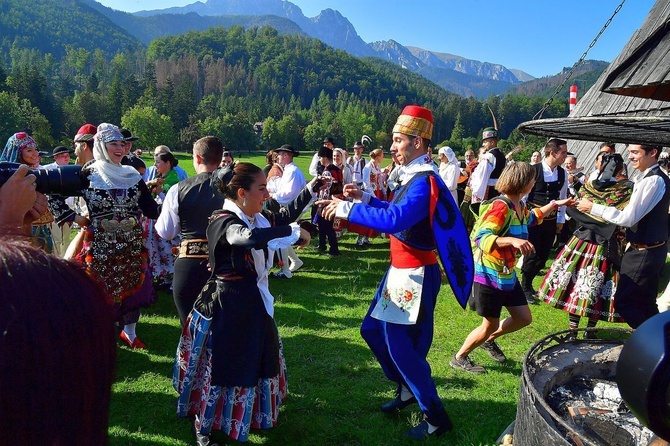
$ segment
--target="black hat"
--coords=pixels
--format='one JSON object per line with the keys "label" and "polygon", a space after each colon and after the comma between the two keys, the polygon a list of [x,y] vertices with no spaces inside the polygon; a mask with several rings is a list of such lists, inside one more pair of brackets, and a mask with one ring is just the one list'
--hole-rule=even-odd
{"label": "black hat", "polygon": [[289,144],[285,144],[280,147],[281,148],[275,149],[275,152],[279,152],[283,151],[292,153],[294,156],[298,156],[299,154],[300,153],[296,150],[295,150],[293,146]]}
{"label": "black hat", "polygon": [[138,171],[141,169],[146,169],[146,164],[140,157],[133,155],[127,155],[122,158],[120,164],[130,166],[134,168]]}
{"label": "black hat", "polygon": [[124,141],[131,141],[129,142],[135,141],[139,139],[139,137],[133,136],[131,132],[127,129],[121,129],[121,132],[124,138]]}
{"label": "black hat", "polygon": [[360,148],[365,148],[365,147],[361,141],[356,141],[353,146],[353,149]]}
{"label": "black hat", "polygon": [[334,140],[333,137],[325,137],[323,141],[324,145],[325,143],[329,143],[334,144]]}
{"label": "black hat", "polygon": [[58,146],[54,148],[52,154],[53,156],[64,153],[73,153],[69,149],[63,146]]}
{"label": "black hat", "polygon": [[333,156],[333,150],[327,147],[328,146],[323,146],[319,149],[318,153],[318,157],[324,157],[332,160]]}

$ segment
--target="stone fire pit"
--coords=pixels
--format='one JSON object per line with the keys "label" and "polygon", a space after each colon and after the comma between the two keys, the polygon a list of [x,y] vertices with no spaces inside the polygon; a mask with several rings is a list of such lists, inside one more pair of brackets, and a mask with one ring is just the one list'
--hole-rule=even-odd
{"label": "stone fire pit", "polygon": [[[667,445],[665,441],[658,439],[633,416],[622,401],[615,381],[617,361],[624,342],[632,332],[626,329],[597,328],[578,330],[576,339],[570,330],[555,333],[542,339],[531,348],[524,359],[520,395],[514,427],[513,443],[517,446],[556,445],[601,446],[636,446]],[[591,339],[583,339],[585,334]]]}

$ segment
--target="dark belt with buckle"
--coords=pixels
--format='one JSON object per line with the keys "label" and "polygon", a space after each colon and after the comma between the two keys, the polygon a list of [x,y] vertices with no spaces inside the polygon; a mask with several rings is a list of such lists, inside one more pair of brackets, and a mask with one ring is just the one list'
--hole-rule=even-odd
{"label": "dark belt with buckle", "polygon": [[179,253],[178,258],[208,258],[209,254],[208,247],[208,241],[205,239],[193,239],[191,240],[183,240],[180,244]]}

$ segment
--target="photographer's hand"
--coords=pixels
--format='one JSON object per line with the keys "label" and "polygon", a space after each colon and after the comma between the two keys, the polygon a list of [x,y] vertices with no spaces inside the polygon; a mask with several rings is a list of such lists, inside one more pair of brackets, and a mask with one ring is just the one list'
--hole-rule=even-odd
{"label": "photographer's hand", "polygon": [[[36,178],[34,174],[27,175],[29,168],[25,165],[20,165],[12,175],[0,189],[0,235],[9,235],[30,236],[34,212],[33,211],[38,195],[36,191]],[[46,200],[46,199],[41,193],[40,195]]]}
{"label": "photographer's hand", "polygon": [[32,224],[32,222],[38,220],[47,213],[48,209],[48,203],[46,195],[41,193],[37,192],[35,201],[32,208],[26,213],[24,221],[25,224]]}

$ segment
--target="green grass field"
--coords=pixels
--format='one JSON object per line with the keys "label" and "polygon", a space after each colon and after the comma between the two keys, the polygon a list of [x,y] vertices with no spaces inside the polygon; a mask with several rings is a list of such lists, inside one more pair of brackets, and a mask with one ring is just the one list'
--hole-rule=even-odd
{"label": "green grass field", "polygon": [[[402,433],[420,421],[422,415],[415,404],[394,418],[382,414],[378,407],[393,396],[394,386],[387,380],[359,333],[360,324],[388,262],[388,240],[377,238],[368,249],[356,249],[354,236],[345,235],[341,240],[342,257],[331,258],[318,254],[313,245],[297,252],[306,264],[291,280],[271,279],[270,288],[276,299],[275,318],[283,341],[288,370],[289,395],[279,414],[279,424],[273,429],[254,433],[248,442],[253,445],[407,445]],[[491,445],[515,418],[523,356],[528,349],[543,336],[568,327],[567,313],[542,304],[531,308],[535,320],[529,327],[500,339],[499,344],[509,358],[505,365],[497,364],[479,349],[472,354],[473,359],[488,369],[487,375],[472,375],[450,368],[449,361],[469,332],[481,321],[474,312],[462,310],[453,297],[448,286],[443,285],[438,299],[434,339],[429,359],[436,385],[455,426],[453,431],[428,443],[450,445]],[[176,418],[176,393],[172,387],[172,365],[180,333],[179,324],[171,295],[160,293],[158,303],[143,311],[137,333],[148,346],[148,351],[134,351],[124,346],[119,348],[117,375],[113,390],[110,425],[110,444],[115,445],[194,445],[189,420]],[[300,156],[297,162],[305,173],[311,156]],[[192,172],[190,157],[180,155],[182,167]],[[223,444],[234,444],[218,431],[212,437]],[[263,156],[241,159],[264,165]]]}

